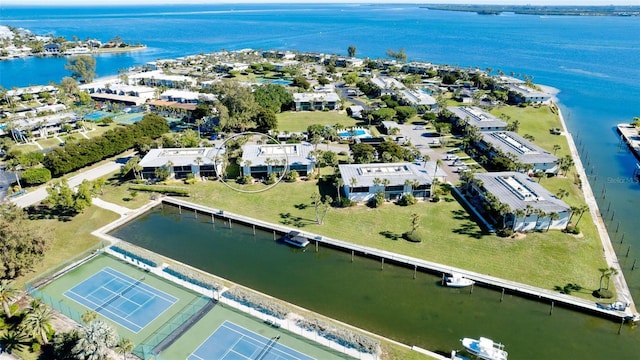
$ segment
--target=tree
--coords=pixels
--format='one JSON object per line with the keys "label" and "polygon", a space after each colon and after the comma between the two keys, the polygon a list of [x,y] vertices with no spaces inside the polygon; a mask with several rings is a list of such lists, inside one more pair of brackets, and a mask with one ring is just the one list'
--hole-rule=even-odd
{"label": "tree", "polygon": [[131,352],[135,348],[134,344],[130,339],[126,338],[120,338],[120,339],[116,345],[115,350],[118,354],[122,354],[123,356],[123,360],[126,360],[126,355]]}
{"label": "tree", "polygon": [[171,174],[171,169],[168,165],[164,165],[155,169],[154,173],[155,177],[161,181],[165,181]]}
{"label": "tree", "polygon": [[77,342],[72,351],[78,360],[106,360],[108,357],[108,349],[116,345],[118,340],[116,332],[102,320],[96,320],[89,324]]}
{"label": "tree", "polygon": [[106,184],[106,179],[105,177],[101,177],[96,179],[92,182],[92,188],[91,190],[92,194],[97,195],[104,195],[104,187]]}
{"label": "tree", "polygon": [[317,224],[322,225],[325,217],[328,211],[333,200],[329,195],[325,195],[323,199],[319,193],[313,193],[311,197],[314,206],[316,219]]}
{"label": "tree", "polygon": [[22,189],[20,182],[19,175],[19,171],[21,168],[21,166],[18,159],[14,158],[15,159],[9,159],[11,160],[5,162],[5,166],[6,170],[13,172],[14,172],[15,178],[19,188]]}
{"label": "tree", "polygon": [[80,338],[80,334],[78,330],[74,329],[68,332],[58,332],[54,335],[52,344],[51,353],[51,358],[58,360],[76,360],[75,355],[74,357],[72,351],[75,346]]}
{"label": "tree", "polygon": [[69,77],[64,77],[61,81],[59,87],[63,94],[68,95],[66,96],[70,97],[74,95],[79,92],[79,87],[78,83],[75,78]]}
{"label": "tree", "polygon": [[582,205],[577,208],[578,218],[576,221],[575,227],[577,227],[583,215],[589,208],[587,205]]}
{"label": "tree", "polygon": [[0,302],[2,305],[6,318],[11,318],[12,314],[11,313],[10,306],[13,302],[18,294],[20,293],[19,290],[13,287],[13,283],[6,279],[2,279],[0,282]]}
{"label": "tree", "polygon": [[569,191],[568,191],[565,189],[561,188],[560,190],[559,188],[556,194],[559,199],[565,198],[564,197],[569,195]]}
{"label": "tree", "polygon": [[380,123],[383,121],[391,121],[395,118],[397,113],[396,110],[389,108],[382,108],[372,112],[371,114],[375,123]]}
{"label": "tree", "polygon": [[372,145],[362,143],[358,143],[351,146],[351,150],[355,162],[360,164],[364,164],[371,163],[374,159],[375,150]]}
{"label": "tree", "polygon": [[253,93],[256,101],[261,106],[270,110],[275,113],[278,113],[290,107],[293,101],[292,95],[288,92],[284,86],[277,84],[272,84],[268,83],[257,87]]}
{"label": "tree", "polygon": [[29,342],[28,336],[18,331],[13,330],[9,330],[0,337],[0,344],[3,351],[11,354],[15,351],[22,351],[26,346]]}
{"label": "tree", "polygon": [[391,49],[386,50],[386,55],[391,58],[399,62],[406,62],[407,58],[404,48],[400,48],[397,52]]}
{"label": "tree", "polygon": [[399,106],[394,108],[396,112],[396,116],[400,124],[404,123],[416,115],[417,113],[416,109],[410,106]]}
{"label": "tree", "polygon": [[559,162],[559,167],[562,172],[566,176],[568,171],[569,171],[574,164],[574,162],[570,155],[566,155],[566,156],[560,159]]}
{"label": "tree", "polygon": [[81,56],[70,57],[64,68],[71,72],[71,77],[74,79],[84,83],[90,83],[96,76],[95,70],[96,66],[96,61],[94,57],[85,55],[79,55]]}
{"label": "tree", "polygon": [[133,172],[135,178],[138,179],[140,178],[140,172],[142,168],[139,164],[140,160],[140,156],[134,155],[136,156],[131,157],[120,170],[120,177],[125,177],[131,172]]}
{"label": "tree", "polygon": [[259,110],[255,117],[254,121],[256,124],[256,131],[263,133],[268,133],[269,130],[273,130],[277,129],[278,122],[276,115],[272,110],[267,108],[262,108],[264,109]]}
{"label": "tree", "polygon": [[553,221],[559,219],[559,214],[556,212],[552,212],[548,214],[549,218],[549,223],[547,227],[546,232],[548,232]]}
{"label": "tree", "polygon": [[52,323],[51,322],[53,318],[53,314],[50,308],[43,304],[39,304],[39,306],[30,308],[20,325],[20,327],[24,333],[38,340],[40,344],[48,344],[48,338],[49,334],[53,333]]}
{"label": "tree", "polygon": [[306,78],[302,76],[295,76],[292,81],[292,85],[303,89],[306,90],[307,90],[310,88],[310,84]]}
{"label": "tree", "polygon": [[347,48],[348,56],[352,58],[356,56],[356,54],[357,50],[355,45],[349,45],[348,50]]}
{"label": "tree", "polygon": [[70,187],[66,179],[64,179],[50,185],[47,189],[48,196],[46,200],[51,206],[60,210],[64,211],[68,211],[74,207],[74,192]]}
{"label": "tree", "polygon": [[255,98],[250,88],[242,86],[235,81],[226,80],[216,84],[213,91],[218,95],[219,101],[215,103],[218,112],[220,123],[223,128],[242,131],[252,127],[254,118],[260,107]]}
{"label": "tree", "polygon": [[5,279],[13,279],[24,274],[28,271],[32,269],[34,264],[40,261],[45,252],[49,247],[49,239],[42,235],[47,229],[40,228],[36,228],[30,224],[26,215],[21,209],[12,204],[0,206],[0,278]]}
{"label": "tree", "polygon": [[416,213],[413,213],[410,215],[411,229],[409,233],[411,236],[420,226],[419,221],[420,223],[420,215]]}
{"label": "tree", "polygon": [[340,195],[341,189],[344,185],[344,181],[343,181],[341,176],[336,176],[334,180],[333,184],[336,188],[338,200],[338,203],[342,202],[341,201],[341,193]]}
{"label": "tree", "polygon": [[561,146],[557,144],[554,144],[553,147],[554,155],[556,155],[556,152],[561,149]]}
{"label": "tree", "polygon": [[95,320],[97,320],[98,316],[98,315],[95,311],[91,310],[86,310],[81,316],[81,320],[86,324],[88,324]]}

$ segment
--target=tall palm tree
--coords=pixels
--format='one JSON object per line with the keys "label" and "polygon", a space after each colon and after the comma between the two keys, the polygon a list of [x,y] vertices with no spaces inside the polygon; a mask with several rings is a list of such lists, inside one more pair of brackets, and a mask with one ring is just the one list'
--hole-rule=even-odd
{"label": "tall palm tree", "polygon": [[590,208],[586,205],[582,205],[578,207],[578,218],[575,225],[577,228],[578,224],[583,216],[583,214]]}
{"label": "tall palm tree", "polygon": [[28,311],[20,325],[20,327],[24,333],[34,338],[39,339],[39,343],[43,344],[48,344],[48,336],[52,331],[52,326],[51,322],[53,317],[53,313],[49,307],[42,305]]}
{"label": "tall palm tree", "polygon": [[127,338],[120,338],[120,339],[116,345],[115,349],[116,353],[121,354],[123,355],[123,359],[126,360],[126,354],[131,353],[135,347],[133,341]]}
{"label": "tall palm tree", "polygon": [[337,191],[338,200],[339,204],[341,201],[341,197],[340,193],[341,189],[344,185],[344,183],[341,177],[339,175],[334,181],[333,185],[335,186]]}
{"label": "tall palm tree", "polygon": [[514,212],[514,218],[512,230],[516,231],[515,230],[515,226],[516,228],[518,218],[521,218],[525,216],[526,214],[524,210],[520,209],[516,209]]}
{"label": "tall palm tree", "polygon": [[115,330],[101,320],[97,320],[90,323],[85,330],[81,337],[71,351],[78,360],[105,360],[108,356],[108,349],[116,345],[118,340]]}
{"label": "tall palm tree", "polygon": [[14,287],[12,282],[6,279],[2,279],[0,282],[0,303],[1,303],[7,318],[11,318],[12,314],[10,308],[11,303],[15,300],[16,296],[20,293],[19,290]]}
{"label": "tall palm tree", "polygon": [[0,338],[0,346],[3,352],[11,354],[15,351],[20,351],[24,350],[26,346],[29,342],[28,336],[18,331],[13,330],[9,330],[3,334]]}
{"label": "tall palm tree", "polygon": [[22,189],[19,177],[19,171],[21,168],[21,166],[17,158],[15,158],[5,162],[5,165],[6,169],[14,173],[16,181],[20,189]]}
{"label": "tall palm tree", "polygon": [[565,198],[564,197],[569,195],[569,192],[565,189],[561,189],[563,188],[559,189],[557,193],[556,194],[559,199]]}
{"label": "tall palm tree", "polygon": [[610,282],[611,277],[618,274],[619,273],[617,269],[613,267],[609,267],[608,272],[607,270],[607,275],[606,277],[607,281],[605,289],[608,290],[609,290]]}
{"label": "tall palm tree", "polygon": [[198,168],[197,171],[198,176],[201,177],[200,171],[200,167],[203,162],[204,162],[202,158],[203,157],[197,156],[194,161],[196,164]]}
{"label": "tall palm tree", "polygon": [[560,150],[561,148],[561,146],[557,144],[554,144],[553,147],[554,155],[556,155],[557,150]]}
{"label": "tall palm tree", "polygon": [[548,214],[550,219],[549,218],[549,223],[547,227],[546,232],[548,232],[553,221],[559,219],[559,214],[556,212],[552,212]]}

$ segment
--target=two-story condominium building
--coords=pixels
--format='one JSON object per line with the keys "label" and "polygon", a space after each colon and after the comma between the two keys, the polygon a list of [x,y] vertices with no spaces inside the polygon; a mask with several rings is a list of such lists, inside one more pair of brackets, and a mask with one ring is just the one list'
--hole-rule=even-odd
{"label": "two-story condominium building", "polygon": [[417,74],[426,74],[437,69],[436,68],[433,64],[430,63],[416,62],[412,62],[410,63],[404,64],[400,70],[406,73]]}
{"label": "two-story condominium building", "polygon": [[8,128],[6,123],[4,124],[0,123],[0,135],[10,134],[16,139],[20,141],[28,141],[34,138],[45,138],[50,134],[60,132],[63,124],[74,125],[80,120],[76,114],[72,112],[62,112],[56,114],[32,117],[27,117],[17,116],[13,118],[11,130]]}
{"label": "two-story condominium building", "polygon": [[274,172],[279,173],[286,171],[296,171],[301,176],[305,176],[313,171],[316,161],[311,155],[313,148],[312,144],[303,142],[296,144],[247,144],[243,146],[243,150],[241,166],[243,175],[249,175],[255,178],[265,178]]}
{"label": "two-story condominium building", "polygon": [[145,103],[148,100],[154,98],[155,94],[155,89],[151,87],[124,84],[117,80],[110,80],[97,81],[87,84],[80,85],[80,89],[88,93],[93,100],[107,102],[105,101],[121,103],[128,105],[138,106]]}
{"label": "two-story condominium building", "polygon": [[482,150],[488,153],[489,158],[495,156],[501,153],[523,164],[529,164],[533,167],[533,171],[543,171],[549,173],[556,173],[558,169],[558,158],[547,151],[525,139],[516,133],[508,131],[497,131],[493,132],[481,132],[481,139],[477,145]]}
{"label": "two-story condominium building", "polygon": [[435,110],[437,102],[435,98],[419,90],[413,90],[405,89],[399,91],[396,96],[402,104],[415,108],[419,113],[423,113],[427,110]]}
{"label": "two-story condominium building", "polygon": [[395,96],[397,92],[406,88],[404,84],[394,78],[386,76],[378,76],[380,77],[375,77],[370,80],[373,86],[375,86],[377,90],[377,96],[382,96],[386,95]]}
{"label": "two-story condominium building", "polygon": [[[571,213],[569,205],[556,197],[526,175],[518,172],[493,172],[474,174],[474,179],[471,183],[470,196],[481,201],[471,201],[477,205],[481,205],[485,198],[487,193],[493,194],[500,203],[508,205],[509,209],[508,213],[504,214],[504,219],[495,219],[499,222],[504,222],[505,227],[511,228],[515,231],[528,231],[552,229],[563,229],[567,226]],[[553,212],[558,216],[552,216]]]}
{"label": "two-story condominium building", "polygon": [[447,109],[452,113],[454,117],[467,123],[467,125],[476,127],[481,131],[496,131],[505,130],[507,126],[507,123],[480,108],[472,106],[460,106],[458,107],[448,107]]}
{"label": "two-story condominium building", "polygon": [[408,163],[383,163],[361,164],[344,164],[338,165],[343,183],[343,190],[346,197],[355,202],[365,202],[374,196],[378,191],[382,191],[387,199],[398,199],[404,194],[412,194],[417,198],[429,198],[432,181],[432,177],[425,168],[422,168],[415,164],[406,162]]}
{"label": "two-story condominium building", "polygon": [[139,164],[142,168],[142,179],[151,179],[156,178],[155,171],[161,167],[167,167],[170,172],[169,178],[181,179],[186,178],[188,174],[192,174],[196,177],[216,177],[216,171],[220,172],[222,161],[216,158],[216,156],[222,156],[224,149],[210,148],[164,148],[160,149],[152,149],[142,159]]}
{"label": "two-story condominium building", "polygon": [[163,86],[171,88],[185,88],[196,85],[197,81],[193,78],[188,76],[166,74],[160,70],[141,72],[139,73],[128,75],[129,83],[132,84],[137,84],[151,86]]}
{"label": "two-story condominium building", "polygon": [[295,111],[320,110],[336,110],[339,106],[339,96],[334,92],[317,92],[312,93],[293,93],[293,107]]}

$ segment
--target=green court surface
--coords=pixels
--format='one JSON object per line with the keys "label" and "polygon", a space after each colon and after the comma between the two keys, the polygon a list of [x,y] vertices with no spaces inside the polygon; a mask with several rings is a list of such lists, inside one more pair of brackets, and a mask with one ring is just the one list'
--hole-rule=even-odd
{"label": "green court surface", "polygon": [[245,314],[224,304],[219,303],[174,343],[167,349],[160,354],[161,359],[186,359],[203,344],[216,329],[226,321],[229,321],[269,339],[280,335],[278,343],[288,347],[315,359],[329,360],[351,358],[340,352],[328,348],[283,328],[275,328],[266,324],[260,320]]}
{"label": "green court surface", "polygon": [[[185,311],[193,307],[193,303],[201,299],[200,295],[154,275],[106,254],[102,254],[72,270],[33,293],[34,296],[43,298],[44,302],[50,305],[55,309],[78,321],[79,314],[84,313],[90,309],[63,294],[67,292],[105,269],[109,268],[135,279],[144,278],[144,284],[176,298],[176,302],[172,304],[145,326],[138,333],[134,332],[107,318],[100,316],[99,317],[111,324],[121,337],[129,338],[137,345],[154,334],[168,322],[172,321]],[[143,307],[138,311],[144,311]]]}

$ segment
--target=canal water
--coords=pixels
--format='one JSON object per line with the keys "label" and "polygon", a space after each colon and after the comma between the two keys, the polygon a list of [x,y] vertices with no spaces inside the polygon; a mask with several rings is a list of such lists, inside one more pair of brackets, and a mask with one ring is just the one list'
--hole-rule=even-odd
{"label": "canal water", "polygon": [[414,280],[414,270],[386,263],[383,268],[379,260],[356,256],[352,262],[350,253],[323,247],[317,253],[312,245],[305,250],[292,248],[279,241],[273,241],[273,233],[256,230],[235,223],[230,226],[219,218],[212,224],[210,217],[163,204],[111,233],[111,235],[211,273],[314,311],[404,343],[448,354],[453,349],[461,349],[459,338],[485,336],[504,343],[511,359],[633,359],[640,353],[637,328],[597,317],[556,306],[550,316],[551,304],[506,294],[501,302],[501,293],[477,286],[472,289],[452,289],[440,286],[440,276],[418,272]]}

